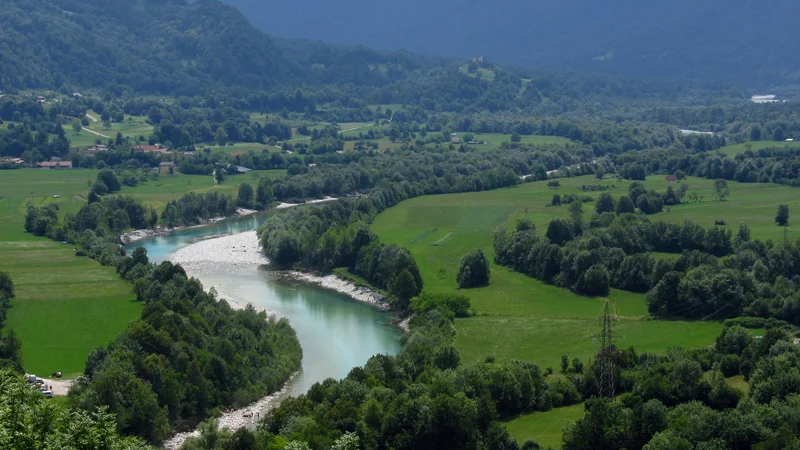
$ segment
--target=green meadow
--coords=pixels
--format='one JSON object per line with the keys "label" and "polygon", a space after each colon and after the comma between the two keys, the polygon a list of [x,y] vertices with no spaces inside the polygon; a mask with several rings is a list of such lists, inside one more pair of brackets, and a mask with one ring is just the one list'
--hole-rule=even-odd
{"label": "green meadow", "polygon": [[777,147],[778,148],[800,148],[800,141],[755,141],[751,142],[730,145],[720,148],[719,151],[728,156],[732,157],[745,152],[749,148],[755,151],[765,148]]}
{"label": "green meadow", "polygon": [[537,412],[523,416],[505,423],[507,430],[512,437],[518,440],[520,444],[526,440],[531,439],[538,443],[542,448],[560,448],[562,440],[562,430],[569,422],[573,422],[584,415],[584,405],[581,403],[566,407],[558,408],[545,412]]}
{"label": "green meadow", "polygon": [[108,342],[121,332],[129,322],[139,316],[142,306],[136,302],[130,285],[119,278],[113,268],[101,266],[88,258],[74,256],[73,246],[24,233],[24,217],[27,204],[31,201],[38,206],[55,203],[62,213],[75,212],[86,202],[87,180],[95,180],[96,170],[64,170],[58,171],[31,169],[2,171],[0,180],[0,270],[9,273],[15,284],[16,296],[9,311],[6,326],[15,331],[22,343],[23,366],[28,371],[43,376],[59,370],[69,377],[82,373],[86,357],[95,348]]}
{"label": "green meadow", "polygon": [[[22,343],[23,364],[27,371],[45,376],[57,370],[72,378],[83,372],[86,357],[94,348],[107,343],[119,334],[129,322],[139,317],[141,305],[136,302],[131,285],[120,279],[112,267],[104,267],[89,258],[75,256],[73,246],[24,233],[24,217],[28,202],[38,205],[57,204],[61,215],[76,212],[85,204],[89,185],[95,180],[97,170],[60,170],[21,169],[0,172],[0,270],[10,274],[15,284],[16,296],[9,311],[6,326],[16,332]],[[167,203],[191,191],[199,192],[218,191],[235,196],[241,181],[256,184],[261,176],[268,175],[273,178],[284,176],[285,170],[254,171],[249,174],[227,178],[223,184],[215,185],[213,177],[205,175],[165,175],[133,188],[123,186],[122,194],[132,196],[161,212]]]}
{"label": "green meadow", "polygon": [[[474,248],[481,248],[493,259],[492,231],[499,227],[512,227],[517,220],[524,217],[532,220],[539,230],[544,230],[551,218],[568,216],[568,206],[546,207],[555,193],[588,195],[597,198],[600,192],[582,193],[579,186],[601,183],[611,187],[610,192],[616,197],[625,193],[630,182],[618,180],[596,181],[592,175],[569,179],[560,179],[561,188],[549,189],[545,182],[528,183],[511,188],[481,192],[421,197],[405,201],[378,216],[371,227],[384,241],[400,244],[410,249],[417,259],[427,290],[435,292],[454,292],[458,290],[455,279],[461,258]],[[604,299],[580,297],[568,291],[492,264],[491,285],[462,292],[471,298],[475,316],[458,320],[456,344],[464,361],[473,362],[492,356],[499,360],[522,359],[535,362],[545,367],[558,365],[561,355],[586,359],[592,357],[598,346],[593,338],[599,331],[599,317]],[[778,203],[798,203],[796,192],[790,188],[776,185],[729,183],[730,194],[726,202],[715,201],[712,180],[689,178],[689,192],[695,191],[704,201],[676,206],[651,218],[655,221],[682,222],[688,218],[706,227],[714,226],[715,220],[723,220],[734,229],[741,223],[749,224],[756,239],[781,239],[784,231],[773,223]],[[644,295],[612,289],[609,299],[615,304],[617,341],[623,347],[634,346],[641,351],[657,352],[676,346],[696,347],[711,344],[721,328],[720,323],[706,322],[657,321],[648,318]],[[646,187],[664,191],[668,185],[663,176],[651,176],[645,183]],[[594,204],[588,202],[584,207],[586,220],[592,215]]]}

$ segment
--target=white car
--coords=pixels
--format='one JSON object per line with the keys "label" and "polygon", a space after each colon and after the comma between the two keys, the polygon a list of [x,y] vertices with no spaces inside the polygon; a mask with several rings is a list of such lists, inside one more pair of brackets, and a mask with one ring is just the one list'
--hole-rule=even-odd
{"label": "white car", "polygon": [[43,390],[42,393],[46,398],[52,398],[53,396],[53,395],[52,391],[48,390]]}

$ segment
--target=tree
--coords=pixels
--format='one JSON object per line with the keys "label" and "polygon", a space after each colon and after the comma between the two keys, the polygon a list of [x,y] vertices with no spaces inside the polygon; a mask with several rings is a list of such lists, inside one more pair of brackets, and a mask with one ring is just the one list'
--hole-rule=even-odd
{"label": "tree", "polygon": [[723,201],[728,194],[729,194],[727,181],[723,179],[716,179],[714,183],[714,189],[717,196],[720,201]]}
{"label": "tree", "polygon": [[595,209],[596,213],[601,214],[607,212],[613,212],[615,207],[614,202],[613,196],[609,193],[603,192],[599,197],[595,205]]}
{"label": "tree", "polygon": [[221,147],[226,145],[228,141],[229,136],[225,129],[221,126],[216,129],[214,140],[216,144]]}
{"label": "tree", "polygon": [[482,249],[476,249],[471,252],[462,259],[457,277],[457,281],[461,289],[467,288],[485,286],[489,284],[490,274],[490,270],[488,258]]}
{"label": "tree", "polygon": [[635,207],[630,197],[626,196],[620,196],[616,206],[616,214],[635,213]]}
{"label": "tree", "polygon": [[547,185],[549,188],[556,189],[560,187],[560,182],[557,180],[552,180],[548,182]]}
{"label": "tree", "polygon": [[789,223],[789,208],[787,204],[780,204],[778,207],[777,214],[775,218],[776,223],[781,226],[787,226]]}
{"label": "tree", "polygon": [[222,184],[224,182],[225,178],[226,172],[224,169],[218,168],[214,171],[214,176],[216,181],[218,184]]}
{"label": "tree", "polygon": [[259,181],[256,191],[256,202],[258,206],[262,208],[266,208],[269,204],[273,202],[274,198],[272,186],[270,179],[267,177],[262,177]]}
{"label": "tree", "polygon": [[97,181],[102,183],[108,188],[108,192],[116,192],[121,190],[121,185],[114,171],[110,169],[103,169],[98,173],[97,177]]}
{"label": "tree", "polygon": [[254,199],[254,193],[252,185],[244,182],[240,184],[237,197],[237,205],[246,208],[252,208]]}
{"label": "tree", "polygon": [[605,176],[605,171],[602,169],[600,169],[598,168],[595,173],[595,176],[597,180],[603,180]]}
{"label": "tree", "polygon": [[419,293],[419,289],[413,276],[408,270],[404,270],[397,276],[390,287],[390,293],[392,294],[394,306],[399,310],[404,311],[408,309],[410,305],[410,300]]}
{"label": "tree", "polygon": [[511,142],[516,143],[522,142],[521,141],[521,137],[519,133],[515,132],[511,134]]}
{"label": "tree", "polygon": [[73,130],[77,136],[80,133],[82,129],[81,124],[78,122],[74,122],[72,126]]}
{"label": "tree", "polygon": [[559,194],[555,194],[551,200],[551,205],[554,206],[560,206],[562,203],[561,195]]}

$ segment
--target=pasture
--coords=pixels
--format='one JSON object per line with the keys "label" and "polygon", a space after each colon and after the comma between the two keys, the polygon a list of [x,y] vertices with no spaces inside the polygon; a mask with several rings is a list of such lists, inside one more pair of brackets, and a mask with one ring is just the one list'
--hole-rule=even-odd
{"label": "pasture", "polygon": [[721,148],[718,150],[727,156],[732,157],[745,152],[749,148],[755,151],[765,148],[770,148],[774,147],[779,148],[800,148],[800,141],[754,141],[750,142],[730,145]]}
{"label": "pasture", "polygon": [[515,419],[505,422],[506,428],[510,435],[521,444],[526,440],[530,439],[535,441],[543,448],[560,448],[562,441],[562,430],[569,422],[573,422],[584,415],[584,405],[581,403],[544,412],[537,412],[519,417]]}
{"label": "pasture", "polygon": [[[608,185],[614,198],[626,193],[630,181],[614,180],[596,181],[592,175],[560,180],[560,189],[549,189],[545,182],[527,183],[516,187],[482,192],[421,197],[409,200],[385,211],[374,220],[372,228],[384,242],[396,243],[409,248],[416,258],[427,290],[434,292],[459,292],[455,280],[461,258],[475,248],[484,248],[491,262],[494,256],[492,233],[498,226],[512,227],[520,217],[530,218],[542,233],[552,218],[568,216],[568,206],[546,207],[555,193],[562,195],[574,193],[598,198],[599,192],[582,193],[580,185],[600,184]],[[556,368],[563,354],[587,360],[598,348],[591,337],[599,332],[598,319],[604,300],[578,296],[568,291],[492,264],[491,285],[462,292],[470,297],[476,316],[457,320],[456,344],[464,361],[475,362],[492,355],[499,360],[522,359]],[[724,220],[734,231],[740,222],[749,224],[754,238],[778,240],[784,231],[773,223],[778,203],[793,203],[793,211],[797,209],[797,193],[792,188],[767,184],[741,184],[729,181],[730,195],[725,202],[713,200],[713,180],[689,178],[689,192],[696,191],[702,202],[679,205],[650,218],[654,221],[682,222],[688,218],[710,228],[716,220]],[[641,351],[657,352],[676,346],[696,347],[711,344],[721,328],[720,323],[707,323],[648,320],[644,295],[611,289],[609,298],[614,301],[619,317],[615,323],[622,347],[634,346]],[[644,186],[664,192],[668,184],[663,176],[651,176]],[[584,212],[587,221],[593,212],[594,203],[585,203]]]}
{"label": "pasture", "polygon": [[[0,270],[9,273],[14,281],[17,295],[8,314],[6,326],[16,332],[22,343],[23,364],[27,371],[44,376],[59,370],[69,377],[76,376],[83,371],[86,358],[93,349],[107,343],[121,332],[129,322],[139,317],[141,305],[137,303],[130,284],[120,279],[112,267],[104,267],[87,257],[75,257],[72,246],[59,243],[43,237],[36,237],[23,231],[26,206],[30,201],[37,206],[57,204],[61,215],[77,212],[85,203],[88,187],[96,178],[97,170],[57,170],[21,169],[0,172]],[[274,179],[286,175],[284,170],[254,171],[246,175],[228,177],[222,185],[216,185],[211,175],[165,175],[134,187],[123,186],[122,194],[131,196],[154,208],[160,213],[169,201],[177,199],[189,191],[204,192],[213,190],[236,196],[240,182],[257,183],[261,176],[268,175]]]}
{"label": "pasture", "polygon": [[[154,127],[146,122],[147,117],[139,116],[125,116],[124,122],[112,122],[110,128],[106,129],[100,121],[95,122],[90,120],[87,128],[103,136],[96,135],[85,130],[76,133],[72,128],[72,121],[77,119],[71,118],[63,127],[67,138],[70,142],[70,147],[75,148],[84,148],[92,146],[99,140],[102,142],[115,138],[118,132],[124,136],[136,140],[141,136],[149,137]],[[99,120],[100,115],[91,111],[88,114]]]}
{"label": "pasture", "polygon": [[66,170],[56,171],[32,169],[2,171],[0,181],[0,270],[9,273],[15,284],[16,296],[9,311],[6,326],[15,331],[22,343],[23,365],[27,371],[46,376],[55,371],[61,371],[67,376],[75,376],[83,371],[86,358],[93,349],[108,342],[121,332],[129,322],[139,316],[142,306],[136,302],[130,285],[119,278],[112,267],[103,267],[88,258],[75,256],[72,247],[24,232],[24,217],[27,204],[31,201],[38,206],[53,203],[58,205],[61,213],[75,212],[86,202],[87,180],[93,181],[96,175],[95,170]]}

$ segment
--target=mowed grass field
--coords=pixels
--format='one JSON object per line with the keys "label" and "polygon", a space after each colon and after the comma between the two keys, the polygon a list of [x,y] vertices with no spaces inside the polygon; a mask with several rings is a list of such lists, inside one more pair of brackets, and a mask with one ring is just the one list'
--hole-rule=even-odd
{"label": "mowed grass field", "polygon": [[554,409],[546,412],[538,412],[523,416],[505,423],[507,432],[521,444],[527,439],[531,439],[535,441],[543,448],[560,448],[562,441],[562,430],[568,423],[573,422],[584,415],[584,403]]}
{"label": "mowed grass field", "polygon": [[[492,231],[501,226],[512,227],[518,218],[531,218],[541,233],[553,217],[568,216],[568,206],[545,207],[554,194],[581,193],[580,185],[601,183],[614,187],[609,191],[616,197],[625,193],[630,182],[615,180],[597,181],[591,176],[560,180],[562,187],[555,190],[547,187],[546,182],[528,183],[512,188],[483,192],[422,197],[406,201],[378,216],[372,228],[384,241],[397,243],[410,249],[417,259],[427,289],[436,292],[457,292],[455,279],[461,258],[474,248],[482,248],[493,260]],[[491,355],[501,360],[521,359],[556,368],[563,354],[587,360],[592,357],[598,346],[593,338],[599,333],[598,316],[605,300],[584,297],[492,264],[491,286],[461,292],[470,297],[477,316],[458,320],[456,343],[465,361],[479,361]],[[781,239],[784,231],[772,223],[778,203],[798,203],[799,195],[791,188],[774,185],[729,183],[730,197],[724,202],[713,201],[713,180],[687,179],[691,190],[704,197],[704,202],[671,207],[670,211],[653,216],[650,220],[680,222],[691,219],[707,227],[713,226],[715,220],[725,220],[733,230],[741,223],[749,224],[756,239]],[[648,319],[644,295],[612,290],[609,298],[614,301],[619,317],[615,324],[618,345],[650,352],[662,351],[675,346],[697,347],[711,344],[721,328],[719,323],[707,322],[657,321]],[[644,184],[663,192],[668,185],[661,176],[653,176]],[[586,219],[593,213],[593,203],[584,204]],[[598,192],[583,194],[597,198]]]}
{"label": "mowed grass field", "polygon": [[53,171],[33,169],[0,171],[0,270],[9,273],[15,284],[16,295],[5,326],[15,331],[22,342],[23,365],[26,370],[41,376],[47,376],[57,370],[69,377],[74,377],[83,371],[86,357],[96,347],[107,343],[121,332],[129,322],[139,316],[142,306],[136,302],[130,285],[119,278],[112,267],[104,267],[86,257],[75,257],[72,246],[24,233],[24,217],[27,203],[32,199],[37,206],[56,202],[62,213],[75,212],[86,202],[87,179],[94,180],[97,173],[93,170],[71,170]]}
{"label": "mowed grass field", "polygon": [[[512,188],[483,192],[422,197],[406,201],[378,216],[371,227],[383,240],[408,247],[417,259],[427,290],[435,292],[460,292],[470,297],[476,316],[457,320],[455,343],[464,362],[477,362],[491,356],[499,360],[521,359],[557,369],[562,355],[587,361],[599,350],[600,317],[605,299],[583,297],[492,264],[491,285],[484,288],[459,291],[455,279],[461,258],[474,248],[482,248],[493,259],[492,233],[498,226],[512,228],[520,217],[531,218],[542,234],[551,218],[568,216],[568,206],[546,207],[555,193],[588,195],[597,198],[600,192],[582,193],[580,185],[607,184],[615,198],[626,193],[630,182],[618,180],[596,181],[593,176],[559,180],[562,188],[550,190],[544,182],[528,183]],[[714,220],[725,220],[734,231],[740,222],[751,227],[753,238],[781,240],[784,231],[773,223],[778,203],[789,203],[791,212],[800,211],[800,191],[778,185],[729,183],[730,195],[724,203],[715,200],[712,180],[691,178],[686,180],[690,190],[705,198],[702,202],[675,206],[650,218],[654,221],[682,222],[690,219],[706,227],[714,226]],[[612,289],[609,298],[614,301],[618,318],[613,323],[616,345],[626,348],[633,346],[640,352],[662,352],[671,347],[699,347],[712,345],[723,325],[715,322],[659,321],[648,317],[644,295]],[[560,447],[562,427],[583,415],[583,405],[575,405],[542,413],[529,414],[506,423],[509,433],[521,442],[531,438],[545,446]],[[669,184],[662,176],[651,176],[644,186],[664,192]],[[584,204],[586,220],[593,214],[594,203]],[[673,257],[667,254],[653,254],[658,258]]]}
{"label": "mowed grass field", "polygon": [[728,156],[732,157],[745,152],[747,149],[748,143],[752,150],[756,151],[765,148],[770,148],[774,147],[779,148],[800,148],[800,141],[753,141],[753,142],[730,145],[721,148],[719,151]]}

